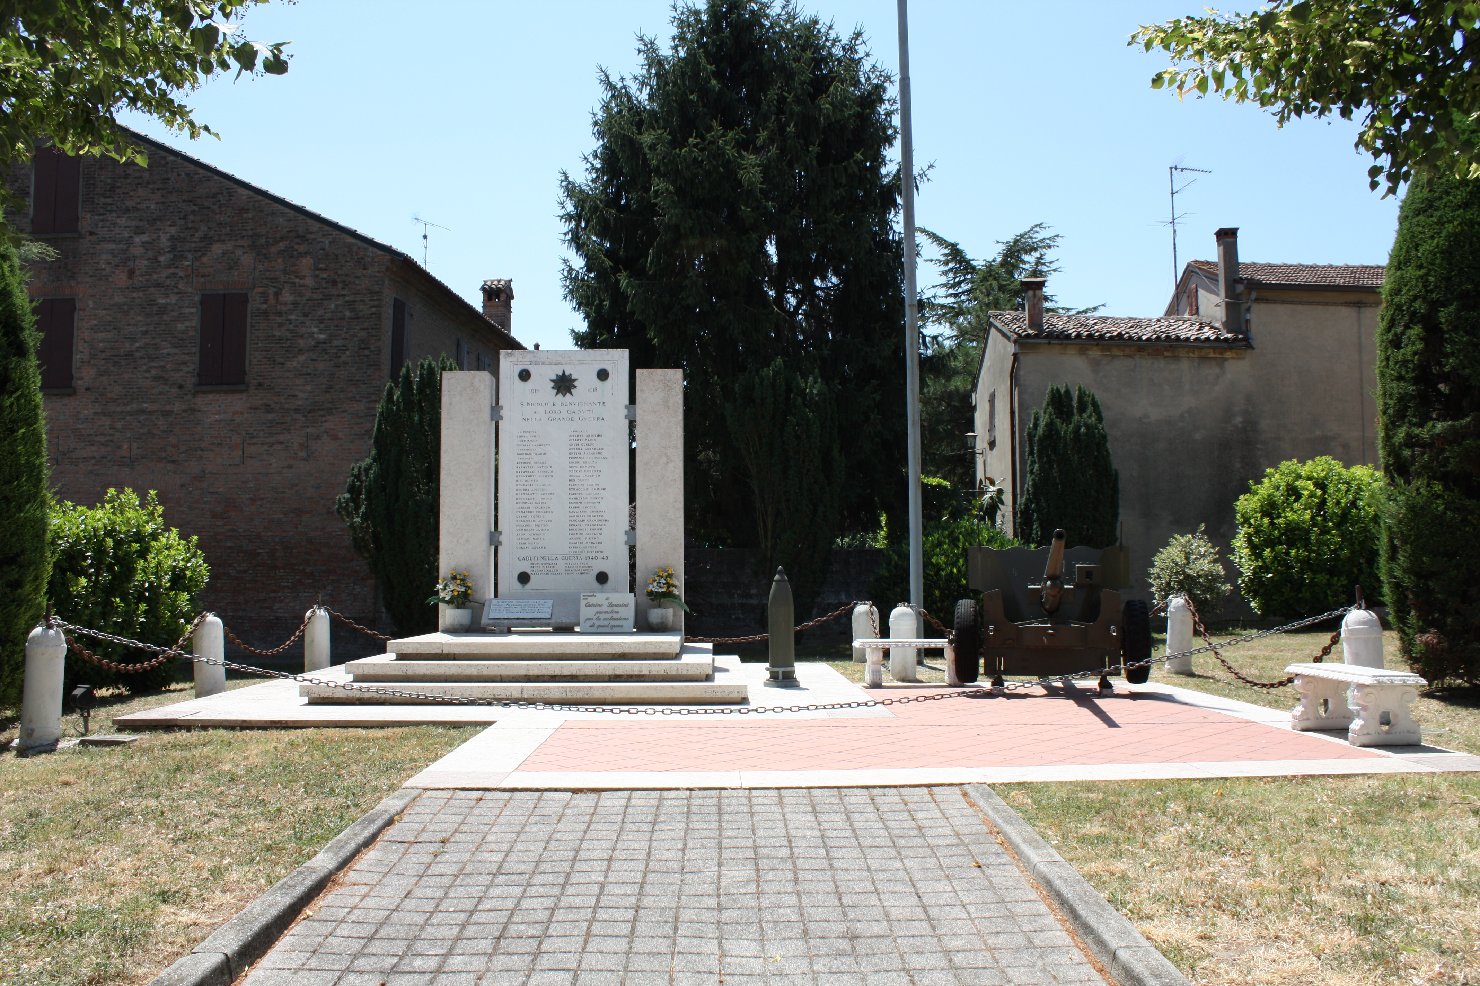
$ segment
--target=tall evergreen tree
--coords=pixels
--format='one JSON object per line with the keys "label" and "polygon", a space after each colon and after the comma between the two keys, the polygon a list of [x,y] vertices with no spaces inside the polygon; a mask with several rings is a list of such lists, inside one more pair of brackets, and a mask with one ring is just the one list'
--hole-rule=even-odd
{"label": "tall evergreen tree", "polygon": [[973,457],[964,454],[964,436],[973,421],[972,399],[989,329],[988,312],[1018,310],[1023,306],[1022,278],[1029,276],[1048,277],[1059,270],[1051,255],[1061,239],[1040,222],[998,244],[997,255],[980,261],[972,259],[959,244],[925,228],[918,231],[936,252],[930,261],[941,275],[935,290],[920,299],[920,319],[922,343],[920,385],[922,471],[925,475],[946,479],[958,496],[976,486]]}
{"label": "tall evergreen tree", "polygon": [[377,411],[369,456],[352,466],[345,492],[336,500],[337,513],[348,525],[354,549],[367,561],[381,591],[383,602],[398,632],[406,636],[436,629],[436,610],[428,601],[438,580],[441,372],[458,368],[445,354],[439,361],[427,357],[418,364],[405,364],[397,380],[387,384]]}
{"label": "tall evergreen tree", "polygon": [[38,337],[16,250],[0,239],[0,517],[5,519],[0,525],[0,702],[13,704],[20,699],[26,638],[43,615],[50,567],[47,545],[48,497],[48,474],[45,427],[37,355]]}
{"label": "tall evergreen tree", "polygon": [[1056,527],[1065,529],[1070,544],[1103,547],[1116,543],[1119,509],[1118,473],[1112,463],[1101,407],[1094,394],[1080,385],[1072,394],[1067,385],[1050,385],[1041,408],[1033,412],[1027,435],[1026,482],[1017,509],[1016,536],[1026,543],[1040,546],[1049,542]]}
{"label": "tall evergreen tree", "polygon": [[1480,525],[1480,404],[1480,202],[1480,180],[1460,178],[1437,168],[1414,179],[1400,210],[1398,230],[1385,277],[1377,350],[1379,449],[1387,485],[1381,563],[1385,599],[1404,654],[1412,666],[1430,680],[1480,682]]}
{"label": "tall evergreen tree", "polygon": [[[830,543],[841,530],[872,527],[881,506],[903,500],[902,268],[900,239],[892,225],[901,189],[886,154],[895,137],[888,75],[870,60],[862,36],[839,37],[829,25],[774,0],[710,0],[676,10],[671,48],[640,38],[641,66],[631,79],[600,75],[603,96],[592,123],[596,144],[581,179],[562,176],[563,217],[575,261],[564,269],[566,295],[587,321],[578,345],[629,349],[634,367],[682,367],[686,380],[688,529],[702,541],[774,551],[755,500],[762,459],[741,451],[753,437],[754,375],[780,361],[793,381],[812,381],[817,414],[834,419],[842,472],[849,478],[819,540]],[[797,450],[780,449],[764,471],[799,462]]]}

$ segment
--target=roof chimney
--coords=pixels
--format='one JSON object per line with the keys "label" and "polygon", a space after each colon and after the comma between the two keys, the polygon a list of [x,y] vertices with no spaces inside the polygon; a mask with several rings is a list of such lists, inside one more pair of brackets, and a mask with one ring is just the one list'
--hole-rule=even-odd
{"label": "roof chimney", "polygon": [[482,311],[485,317],[503,331],[512,335],[511,324],[511,309],[514,296],[511,279],[490,279],[484,281],[481,289],[483,300]]}
{"label": "roof chimney", "polygon": [[1220,228],[1215,233],[1218,256],[1219,293],[1223,311],[1222,324],[1225,331],[1242,335],[1245,331],[1243,305],[1239,293],[1240,276],[1237,243],[1238,228]]}
{"label": "roof chimney", "polygon": [[1044,290],[1047,278],[1039,277],[1029,277],[1021,279],[1021,284],[1025,298],[1025,307],[1027,318],[1027,332],[1032,333],[1041,333],[1044,325]]}

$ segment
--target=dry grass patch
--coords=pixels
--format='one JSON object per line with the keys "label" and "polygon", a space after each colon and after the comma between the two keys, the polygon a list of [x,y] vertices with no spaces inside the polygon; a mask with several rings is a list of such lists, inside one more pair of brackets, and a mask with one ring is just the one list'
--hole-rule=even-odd
{"label": "dry grass patch", "polygon": [[1188,976],[1199,984],[1455,984],[1480,982],[1480,779],[1473,775],[1407,776],[1004,785],[996,789]]}
{"label": "dry grass patch", "polygon": [[[0,870],[7,878],[0,890],[0,985],[143,984],[302,862],[411,775],[473,734],[478,727],[425,727],[384,729],[325,729],[148,733],[129,748],[78,748],[31,759],[0,757]],[[187,685],[140,701],[109,697],[94,719],[94,731],[110,730],[110,716],[189,698]],[[14,735],[14,710],[0,710],[0,735]],[[68,716],[68,730],[75,733],[78,719]]]}

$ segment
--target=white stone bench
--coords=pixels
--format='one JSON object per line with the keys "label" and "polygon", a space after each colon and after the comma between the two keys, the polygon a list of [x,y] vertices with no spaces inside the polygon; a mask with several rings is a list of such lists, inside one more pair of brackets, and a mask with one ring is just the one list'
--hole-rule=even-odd
{"label": "white stone bench", "polygon": [[853,640],[853,646],[864,648],[866,656],[865,687],[883,687],[883,650],[890,649],[890,677],[897,682],[918,682],[918,651],[939,649],[943,651],[948,684],[957,685],[962,683],[956,679],[953,647],[948,639],[912,638],[861,638]]}
{"label": "white stone bench", "polygon": [[1347,728],[1349,742],[1356,747],[1418,745],[1421,741],[1420,728],[1412,717],[1409,707],[1416,699],[1418,689],[1427,685],[1427,681],[1414,673],[1335,663],[1298,663],[1287,666],[1286,673],[1293,675],[1300,701],[1292,711],[1292,729],[1303,731]]}

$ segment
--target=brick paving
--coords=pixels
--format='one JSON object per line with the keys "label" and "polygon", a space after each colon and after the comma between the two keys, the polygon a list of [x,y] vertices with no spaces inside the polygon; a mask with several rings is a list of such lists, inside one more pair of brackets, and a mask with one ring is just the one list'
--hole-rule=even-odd
{"label": "brick paving", "polygon": [[[1080,688],[1069,698],[1044,695],[1041,690],[1006,698],[958,698],[890,706],[890,719],[821,719],[802,721],[761,721],[731,717],[675,721],[572,720],[565,723],[518,767],[525,771],[674,771],[856,769],[915,769],[947,766],[1157,764],[1213,761],[1382,760],[1384,753],[1238,718],[1216,711],[1121,691],[1106,698]],[[900,695],[897,689],[874,689],[868,694],[875,699]],[[916,688],[913,695],[951,693],[951,689]]]}
{"label": "brick paving", "polygon": [[888,986],[1104,983],[958,787],[832,789],[572,792],[436,791],[424,793],[322,900],[271,950],[244,982],[248,985],[494,986],[744,984],[770,982]]}

